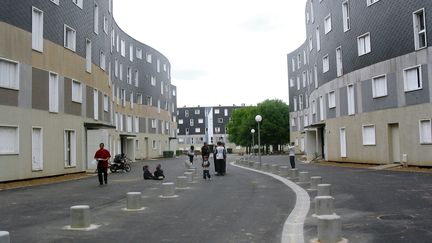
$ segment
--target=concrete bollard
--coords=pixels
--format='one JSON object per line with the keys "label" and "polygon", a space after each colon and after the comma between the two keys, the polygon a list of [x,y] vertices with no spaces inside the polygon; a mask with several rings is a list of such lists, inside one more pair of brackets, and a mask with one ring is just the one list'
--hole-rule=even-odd
{"label": "concrete bollard", "polygon": [[126,209],[129,210],[138,210],[142,209],[141,204],[141,192],[128,192],[127,195],[127,205]]}
{"label": "concrete bollard", "polygon": [[279,175],[283,177],[287,177],[289,174],[289,167],[287,166],[281,166],[279,167],[280,171]]}
{"label": "concrete bollard", "polygon": [[290,173],[289,179],[293,181],[297,181],[299,176],[299,172],[298,169],[292,169],[291,168]]}
{"label": "concrete bollard", "polygon": [[279,173],[279,168],[280,166],[276,164],[270,166],[271,173],[278,175]]}
{"label": "concrete bollard", "polygon": [[189,167],[191,168],[187,170],[187,172],[191,172],[193,175],[193,180],[197,180],[198,176],[197,170],[198,172],[197,168],[192,166],[193,167]]}
{"label": "concrete bollard", "polygon": [[324,215],[322,216],[318,216],[318,238],[316,239],[311,240],[312,243],[347,243],[348,239],[342,238],[341,227],[341,220],[340,216],[336,215]]}
{"label": "concrete bollard", "polygon": [[184,162],[185,168],[186,170],[190,168],[191,165],[189,161],[188,160]]}
{"label": "concrete bollard", "polygon": [[0,243],[10,243],[10,236],[9,232],[5,231],[0,231]]}
{"label": "concrete bollard", "polygon": [[254,169],[259,170],[261,169],[261,163],[259,162],[255,162],[254,165]]}
{"label": "concrete bollard", "polygon": [[176,197],[175,192],[175,184],[172,182],[168,182],[166,183],[162,183],[162,189],[163,189],[161,197],[167,198]]}
{"label": "concrete bollard", "polygon": [[185,172],[184,175],[185,176],[187,177],[187,182],[190,183],[194,183],[194,177],[193,172]]}
{"label": "concrete bollard", "polygon": [[297,183],[299,185],[303,187],[309,187],[310,183],[310,177],[309,172],[305,172],[301,171],[303,172],[299,172],[299,179]]}
{"label": "concrete bollard", "polygon": [[90,207],[87,205],[76,205],[78,206],[74,206],[70,207],[70,210],[71,224],[70,228],[75,229],[79,229],[88,228],[91,226],[90,221]]}
{"label": "concrete bollard", "polygon": [[188,181],[188,177],[184,176],[178,176],[176,182],[176,189],[185,189],[189,186],[187,186]]}
{"label": "concrete bollard", "polygon": [[317,196],[331,196],[331,184],[318,184],[317,187]]}
{"label": "concrete bollard", "polygon": [[310,190],[317,190],[318,188],[318,184],[321,184],[322,180],[322,177],[318,176],[314,176],[310,178]]}
{"label": "concrete bollard", "polygon": [[316,197],[315,198],[315,214],[312,216],[318,217],[316,216],[327,215],[333,215],[334,213],[334,198],[330,196],[318,196]]}

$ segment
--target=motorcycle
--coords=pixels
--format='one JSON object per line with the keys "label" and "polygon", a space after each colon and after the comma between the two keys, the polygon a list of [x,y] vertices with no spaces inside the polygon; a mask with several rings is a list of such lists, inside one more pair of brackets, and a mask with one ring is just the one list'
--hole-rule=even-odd
{"label": "motorcycle", "polygon": [[113,173],[114,173],[120,170],[128,172],[132,171],[131,170],[130,159],[129,159],[123,154],[120,154],[116,155],[113,162],[109,167],[110,171]]}

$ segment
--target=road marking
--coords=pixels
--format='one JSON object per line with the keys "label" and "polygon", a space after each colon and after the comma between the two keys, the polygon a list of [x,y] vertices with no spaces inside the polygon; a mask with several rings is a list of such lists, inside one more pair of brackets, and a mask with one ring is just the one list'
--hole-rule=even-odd
{"label": "road marking", "polygon": [[293,190],[296,194],[296,203],[293,210],[288,217],[284,224],[283,230],[282,232],[281,243],[304,243],[304,236],[303,229],[306,218],[310,208],[310,198],[307,192],[302,188],[293,182],[287,179],[277,175],[270,173],[246,167],[240,166],[235,164],[235,162],[231,162],[231,165],[240,168],[246,169],[252,171],[270,176],[282,182]]}

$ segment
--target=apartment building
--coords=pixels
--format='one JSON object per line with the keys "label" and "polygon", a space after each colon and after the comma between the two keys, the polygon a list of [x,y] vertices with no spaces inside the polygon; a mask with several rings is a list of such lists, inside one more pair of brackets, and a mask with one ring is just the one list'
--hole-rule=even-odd
{"label": "apartment building", "polygon": [[170,62],[163,54],[151,47],[132,38],[119,27],[113,17],[113,0],[37,0],[33,1],[21,0],[4,0],[0,7],[0,181],[8,181],[72,173],[95,169],[91,162],[100,142],[104,142],[112,154],[124,153],[131,159],[149,158],[161,156],[163,151],[176,149],[176,94],[176,87],[171,84],[170,72],[171,68]]}
{"label": "apartment building", "polygon": [[188,150],[192,144],[199,150],[206,141],[210,146],[214,146],[219,141],[226,143],[226,148],[231,148],[234,152],[244,152],[245,149],[232,143],[229,141],[227,124],[229,123],[232,112],[236,109],[244,107],[242,106],[234,106],[194,107],[188,107],[178,108],[177,112],[178,122],[177,136],[178,140],[178,145],[180,150]]}
{"label": "apartment building", "polygon": [[385,164],[406,162],[411,165],[432,166],[432,137],[431,130],[432,107],[431,103],[432,85],[432,57],[430,46],[432,41],[427,33],[432,33],[432,20],[428,11],[432,11],[432,2],[416,0],[411,1],[397,0],[345,0],[341,1],[319,0],[307,0],[305,10],[306,40],[300,47],[287,55],[289,82],[291,141],[296,142],[299,148],[306,153],[308,160],[320,157],[330,161]]}

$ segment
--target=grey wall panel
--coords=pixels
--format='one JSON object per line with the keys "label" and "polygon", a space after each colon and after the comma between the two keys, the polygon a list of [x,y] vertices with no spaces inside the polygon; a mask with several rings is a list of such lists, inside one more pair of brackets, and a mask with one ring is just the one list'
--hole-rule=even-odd
{"label": "grey wall panel", "polygon": [[0,88],[0,105],[13,106],[18,106],[18,90],[14,90],[8,89]]}
{"label": "grey wall panel", "polygon": [[387,96],[374,98],[373,95],[372,80],[363,81],[361,85],[362,89],[362,98],[363,96],[362,102],[363,112],[369,112],[384,109],[394,108],[398,106],[397,99],[397,90],[396,73],[391,73],[387,75]]}
{"label": "grey wall panel", "polygon": [[38,69],[33,67],[32,72],[32,108],[37,109],[43,110],[47,110],[48,112],[49,106],[49,84],[48,80],[49,78],[49,74],[47,71]]}
{"label": "grey wall panel", "polygon": [[[94,118],[94,109],[93,104],[94,106],[93,88],[89,86],[85,86],[84,90],[85,90],[86,103],[86,117],[89,118]],[[125,124],[124,122],[123,124]]]}

